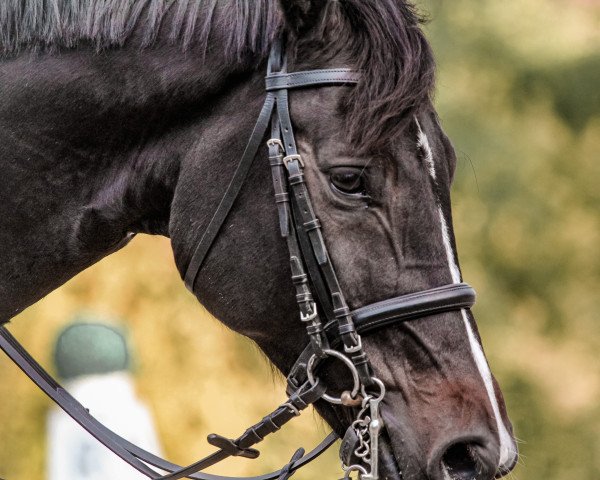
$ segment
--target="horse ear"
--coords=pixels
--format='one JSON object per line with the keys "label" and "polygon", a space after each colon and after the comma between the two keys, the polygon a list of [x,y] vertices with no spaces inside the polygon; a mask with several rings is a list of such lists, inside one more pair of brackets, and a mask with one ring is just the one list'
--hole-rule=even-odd
{"label": "horse ear", "polygon": [[323,11],[329,0],[280,0],[280,4],[285,20],[287,26],[291,32],[298,36],[306,33],[316,26],[321,18]]}

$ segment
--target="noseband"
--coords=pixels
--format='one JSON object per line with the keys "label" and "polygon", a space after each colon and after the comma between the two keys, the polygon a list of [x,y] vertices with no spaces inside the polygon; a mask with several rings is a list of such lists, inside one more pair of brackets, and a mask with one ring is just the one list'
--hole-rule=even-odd
{"label": "noseband", "polygon": [[[173,480],[183,478],[202,480],[236,479],[200,472],[232,455],[255,459],[260,453],[252,447],[296,416],[309,405],[321,399],[353,409],[355,419],[345,436],[339,453],[348,479],[354,471],[364,480],[379,479],[378,442],[383,423],[378,407],[385,394],[384,384],[374,376],[362,346],[361,335],[395,324],[440,313],[470,308],[475,302],[475,291],[465,283],[447,285],[388,299],[350,312],[325,244],[320,223],[316,215],[304,179],[304,162],[297,149],[290,116],[288,94],[291,89],[356,84],[360,78],[359,73],[346,68],[327,69],[287,73],[286,59],[279,41],[274,44],[269,59],[266,80],[266,99],[234,175],[191,259],[185,275],[186,286],[192,291],[204,261],[238,195],[270,124],[270,136],[267,143],[280,231],[288,246],[292,279],[301,320],[306,326],[309,342],[288,374],[287,401],[235,439],[214,434],[208,435],[208,442],[218,448],[215,452],[187,467],[176,465],[152,454],[120,437],[99,422],[46,372],[4,327],[0,327],[0,348],[60,407],[100,442],[140,472],[155,480]],[[353,387],[336,398],[327,393],[327,387],[318,377],[319,366],[332,359],[342,362],[350,372]],[[307,455],[300,448],[282,469],[245,480],[286,480],[297,470],[314,459],[339,438],[333,433]],[[154,468],[169,472],[165,475]]]}

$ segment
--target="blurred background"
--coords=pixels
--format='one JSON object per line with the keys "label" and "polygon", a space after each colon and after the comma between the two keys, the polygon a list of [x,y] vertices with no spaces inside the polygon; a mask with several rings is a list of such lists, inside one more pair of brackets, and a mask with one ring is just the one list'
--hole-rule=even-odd
{"label": "blurred background", "polygon": [[[439,64],[436,104],[445,128],[456,147],[459,159],[453,194],[455,226],[464,277],[477,289],[479,296],[475,311],[491,367],[501,384],[520,444],[521,462],[511,477],[522,480],[598,480],[600,476],[600,175],[600,0],[521,0],[515,3],[496,0],[425,0],[417,3],[430,19],[426,28]],[[96,265],[16,318],[10,329],[44,365],[50,366],[52,346],[58,331],[75,315],[86,311],[102,317],[123,319],[136,352],[134,370],[138,394],[152,410],[164,452],[172,460],[187,464],[208,451],[204,439],[211,431],[233,437],[283,400],[283,385],[251,343],[228,331],[202,309],[185,289],[174,266],[168,240],[140,236],[127,247]],[[51,403],[5,358],[0,355],[0,477],[9,480],[43,480],[45,468],[45,420]],[[212,471],[233,474],[253,474],[272,469],[287,461],[296,446],[313,447],[328,430],[310,410],[288,429],[265,442],[260,461],[236,459]],[[337,452],[332,452],[294,479],[339,478]]]}

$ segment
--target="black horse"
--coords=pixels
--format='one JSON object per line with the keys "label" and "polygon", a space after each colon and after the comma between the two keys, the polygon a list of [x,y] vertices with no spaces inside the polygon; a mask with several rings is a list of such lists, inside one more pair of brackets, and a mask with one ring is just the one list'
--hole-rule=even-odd
{"label": "black horse", "polygon": [[[321,223],[329,252],[351,309],[394,296],[461,281],[452,229],[449,192],[456,161],[452,146],[442,130],[430,100],[434,79],[434,62],[414,8],[405,0],[94,0],[5,0],[0,7],[0,162],[3,178],[0,184],[0,323],[4,323],[82,270],[125,245],[134,233],[168,235],[182,277],[234,171],[263,101],[267,56],[276,37],[287,35],[288,71],[346,66],[362,72],[358,85],[299,89],[290,93],[290,109],[308,188]],[[379,330],[363,339],[373,372],[388,389],[381,410],[390,445],[404,479],[488,479],[506,474],[516,465],[516,448],[500,389],[490,373],[470,310],[462,309]],[[223,324],[255,341],[279,370],[287,374],[308,339],[298,318],[285,243],[280,239],[269,168],[261,151],[194,284],[193,293]],[[341,436],[352,420],[346,407],[319,402],[316,409]],[[345,378],[331,368],[322,373],[329,388],[343,387]],[[399,478],[398,470],[387,467],[384,478]]]}

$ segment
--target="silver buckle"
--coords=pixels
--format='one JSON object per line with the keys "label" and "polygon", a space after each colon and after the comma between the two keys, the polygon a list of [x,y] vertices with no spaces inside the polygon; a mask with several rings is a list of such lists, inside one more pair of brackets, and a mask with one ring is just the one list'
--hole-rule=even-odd
{"label": "silver buckle", "polygon": [[357,343],[358,344],[352,347],[350,347],[344,346],[344,351],[347,353],[354,353],[358,352],[362,350],[362,341],[361,336],[357,334],[356,337]]}
{"label": "silver buckle", "polygon": [[289,401],[282,404],[283,407],[287,407],[295,416],[300,416],[301,412],[290,402],[292,401]]}
{"label": "silver buckle", "polygon": [[267,141],[266,143],[268,147],[278,146],[280,148],[281,152],[284,152],[285,150],[283,144],[279,139],[276,138],[272,138],[268,140]]}
{"label": "silver buckle", "polygon": [[288,163],[292,161],[297,160],[303,169],[305,165],[300,155],[298,154],[293,154],[284,157],[283,160],[284,165],[288,168]]}
{"label": "silver buckle", "polygon": [[310,309],[312,313],[306,314],[306,315],[301,312],[303,311],[300,311],[300,318],[302,322],[306,322],[314,320],[317,316],[318,315],[316,303],[313,301],[311,305]]}

